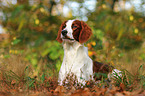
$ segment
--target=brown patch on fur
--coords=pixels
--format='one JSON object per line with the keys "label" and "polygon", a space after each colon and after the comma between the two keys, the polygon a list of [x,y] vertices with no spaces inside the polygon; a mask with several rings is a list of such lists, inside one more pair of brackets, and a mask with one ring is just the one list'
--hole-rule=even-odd
{"label": "brown patch on fur", "polygon": [[81,25],[82,29],[79,36],[79,42],[82,43],[86,42],[90,37],[91,37],[92,33],[91,29],[85,22],[81,21]]}
{"label": "brown patch on fur", "polygon": [[[115,68],[113,66],[106,64],[104,64],[96,61],[94,62],[93,63],[93,72],[96,73],[106,73],[107,74],[113,70]],[[94,77],[95,79],[99,79],[100,81],[101,77],[102,76],[98,77],[100,78]]]}
{"label": "brown patch on fur", "polygon": [[[82,21],[76,20],[75,20],[72,25],[73,32],[73,36],[76,41],[79,41],[79,37],[81,29],[82,29],[81,22]],[[74,26],[76,27],[73,27]]]}
{"label": "brown patch on fur", "polygon": [[65,25],[67,21],[64,21],[61,25],[59,29],[58,34],[56,40],[61,43],[62,43],[61,32]]}
{"label": "brown patch on fur", "polygon": [[99,73],[98,72],[104,73],[108,73],[112,71],[113,68],[114,67],[107,64],[104,64],[96,61],[94,62],[93,63],[93,72]]}

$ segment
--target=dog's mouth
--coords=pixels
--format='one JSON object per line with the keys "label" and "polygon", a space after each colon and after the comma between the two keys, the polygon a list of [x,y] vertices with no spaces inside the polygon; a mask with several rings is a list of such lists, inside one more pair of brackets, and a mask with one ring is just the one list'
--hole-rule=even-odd
{"label": "dog's mouth", "polygon": [[72,41],[73,41],[75,40],[67,36],[65,36],[61,39],[66,39]]}

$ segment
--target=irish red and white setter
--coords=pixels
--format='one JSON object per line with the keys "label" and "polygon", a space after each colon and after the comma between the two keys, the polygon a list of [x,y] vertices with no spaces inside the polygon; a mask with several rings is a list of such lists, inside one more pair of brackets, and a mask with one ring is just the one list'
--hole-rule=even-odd
{"label": "irish red and white setter", "polygon": [[87,47],[84,46],[84,43],[90,38],[92,34],[92,30],[91,29],[84,21],[74,20],[67,20],[69,21],[65,21],[62,23],[58,32],[58,35],[56,40],[61,43],[62,43],[64,50],[64,56],[62,64],[59,72],[59,76],[58,81],[60,85],[63,85],[64,81],[63,83],[64,80],[67,81],[66,78],[67,80],[69,75],[71,79],[72,77],[73,78],[72,75],[76,77],[74,78],[79,82],[79,83],[84,84],[87,82],[85,81],[93,80],[93,73],[96,72],[101,72],[105,73],[108,72],[108,74],[111,70],[110,66],[102,64],[102,63],[97,62],[93,62],[91,58],[88,55],[88,51]]}

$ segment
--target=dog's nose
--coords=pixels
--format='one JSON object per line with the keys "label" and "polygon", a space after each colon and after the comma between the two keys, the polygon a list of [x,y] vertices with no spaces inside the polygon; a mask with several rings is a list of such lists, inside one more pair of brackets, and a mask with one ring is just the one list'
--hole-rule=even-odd
{"label": "dog's nose", "polygon": [[62,30],[62,32],[61,32],[63,36],[66,36],[67,34],[67,30]]}

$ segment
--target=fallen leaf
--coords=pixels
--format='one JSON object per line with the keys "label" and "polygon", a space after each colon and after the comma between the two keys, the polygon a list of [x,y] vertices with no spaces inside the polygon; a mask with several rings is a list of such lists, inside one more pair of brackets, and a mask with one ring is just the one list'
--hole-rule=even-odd
{"label": "fallen leaf", "polygon": [[70,90],[69,91],[69,92],[73,93],[77,90],[76,89],[73,85]]}
{"label": "fallen leaf", "polygon": [[11,85],[12,85],[16,84],[16,80],[12,80]]}
{"label": "fallen leaf", "polygon": [[120,85],[120,87],[122,91],[125,90],[125,86],[122,82]]}
{"label": "fallen leaf", "polygon": [[97,91],[99,92],[96,92],[94,96],[99,96],[103,93],[101,91]]}
{"label": "fallen leaf", "polygon": [[88,81],[86,85],[90,85],[90,81],[89,83]]}
{"label": "fallen leaf", "polygon": [[1,92],[0,91],[0,96],[12,96],[12,94],[11,93]]}
{"label": "fallen leaf", "polygon": [[18,87],[18,91],[20,92],[24,92],[23,91],[21,87]]}
{"label": "fallen leaf", "polygon": [[16,93],[17,90],[15,89],[10,89],[11,94],[12,93]]}
{"label": "fallen leaf", "polygon": [[107,88],[101,88],[101,90],[100,90],[102,94],[103,96],[107,90]]}
{"label": "fallen leaf", "polygon": [[126,96],[130,96],[131,94],[131,92],[127,91],[123,91],[123,92]]}
{"label": "fallen leaf", "polygon": [[62,86],[58,86],[54,91],[54,93],[57,93],[66,92],[66,89]]}
{"label": "fallen leaf", "polygon": [[[117,96],[124,96],[122,93],[118,92],[114,95]],[[127,94],[127,96],[128,96],[128,95]]]}
{"label": "fallen leaf", "polygon": [[131,92],[131,95],[137,95],[143,91],[142,89],[138,89],[138,90]]}
{"label": "fallen leaf", "polygon": [[90,90],[92,91],[96,91],[96,92],[100,91],[100,87],[99,89],[96,85],[95,87]]}
{"label": "fallen leaf", "polygon": [[29,95],[30,96],[39,96],[39,93],[41,92],[36,91],[36,92]]}
{"label": "fallen leaf", "polygon": [[145,94],[145,90],[141,93],[144,94]]}
{"label": "fallen leaf", "polygon": [[114,96],[114,95],[110,93],[106,93],[108,94],[105,94],[105,96]]}
{"label": "fallen leaf", "polygon": [[90,93],[90,89],[88,88],[84,88],[84,91],[89,91]]}
{"label": "fallen leaf", "polygon": [[71,94],[71,96],[92,96],[92,94],[88,88],[83,89],[85,90],[81,89],[77,90],[76,93]]}

